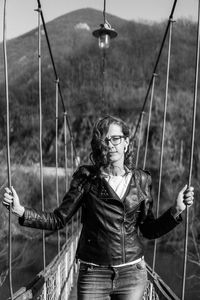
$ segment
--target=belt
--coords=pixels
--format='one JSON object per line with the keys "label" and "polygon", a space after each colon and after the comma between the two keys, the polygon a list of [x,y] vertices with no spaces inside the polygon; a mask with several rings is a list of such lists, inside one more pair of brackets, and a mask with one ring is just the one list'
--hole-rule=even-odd
{"label": "belt", "polygon": [[144,256],[142,256],[142,257],[130,262],[122,264],[116,265],[110,265],[112,266],[106,265],[101,265],[89,262],[83,261],[84,260],[79,260],[80,263],[82,263],[93,266],[102,267],[106,267],[104,268],[109,267],[117,267],[115,268],[121,267],[133,265],[139,262],[144,259]]}

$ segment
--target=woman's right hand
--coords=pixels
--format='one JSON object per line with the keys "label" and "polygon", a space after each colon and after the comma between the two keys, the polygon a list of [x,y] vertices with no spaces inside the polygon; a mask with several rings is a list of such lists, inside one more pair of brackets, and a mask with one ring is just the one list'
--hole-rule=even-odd
{"label": "woman's right hand", "polygon": [[14,188],[12,187],[10,188],[6,187],[5,190],[6,192],[4,194],[3,204],[8,210],[10,206],[11,208],[12,213],[13,213],[19,217],[22,217],[24,213],[25,209],[24,208],[20,203],[19,198]]}

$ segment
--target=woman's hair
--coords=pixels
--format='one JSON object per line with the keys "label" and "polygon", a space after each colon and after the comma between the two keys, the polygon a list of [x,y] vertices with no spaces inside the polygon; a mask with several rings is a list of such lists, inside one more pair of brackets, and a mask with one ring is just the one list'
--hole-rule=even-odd
{"label": "woman's hair", "polygon": [[[121,119],[108,115],[107,115],[96,122],[93,131],[91,143],[92,152],[90,156],[91,159],[94,164],[97,168],[106,167],[110,166],[109,165],[108,154],[108,149],[109,149],[104,140],[109,128],[110,124],[115,124],[121,127],[123,135],[128,138],[129,136],[130,138],[130,130],[126,123],[121,120]],[[131,144],[129,144],[128,148],[125,154],[125,156],[124,163],[127,168],[132,169],[134,168],[134,163],[133,148]]]}

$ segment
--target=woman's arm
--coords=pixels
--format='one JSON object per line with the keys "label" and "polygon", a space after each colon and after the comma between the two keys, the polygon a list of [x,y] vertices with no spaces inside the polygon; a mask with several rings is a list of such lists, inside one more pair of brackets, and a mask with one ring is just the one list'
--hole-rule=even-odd
{"label": "woman's arm", "polygon": [[39,211],[31,208],[28,208],[21,206],[19,198],[14,188],[6,188],[6,192],[4,196],[3,204],[8,208],[11,204],[11,209],[13,213],[19,217],[19,221],[20,225],[34,228],[52,230],[57,230],[63,228],[66,224],[76,212],[82,203],[83,195],[85,191],[85,187],[88,181],[88,174],[82,171],[84,167],[80,167],[73,177],[70,187],[69,191],[66,193],[60,206],[52,212]]}
{"label": "woman's arm", "polygon": [[143,181],[141,184],[142,191],[144,192],[146,198],[141,204],[141,209],[139,226],[141,233],[142,231],[143,236],[149,239],[153,239],[158,238],[172,230],[175,227],[182,221],[181,213],[185,210],[186,206],[192,206],[194,197],[193,187],[189,187],[185,186],[178,194],[175,201],[173,206],[171,207],[157,219],[154,216],[152,210],[153,202],[151,194],[151,176],[147,173],[145,177],[143,173]]}

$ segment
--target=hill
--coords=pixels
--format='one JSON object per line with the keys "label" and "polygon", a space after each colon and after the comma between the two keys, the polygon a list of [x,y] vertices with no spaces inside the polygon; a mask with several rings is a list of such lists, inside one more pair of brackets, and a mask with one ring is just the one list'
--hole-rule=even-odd
{"label": "hill", "polygon": [[[52,49],[53,55],[57,60],[61,56],[70,54],[82,48],[83,44],[90,44],[94,42],[91,32],[98,27],[101,22],[102,24],[102,13],[93,9],[80,9],[57,18],[54,20],[46,24],[50,42]],[[9,40],[7,43],[9,62],[9,78],[11,82],[17,78],[34,63],[37,68],[38,42],[38,30],[37,28],[19,37]],[[112,15],[109,15],[109,19],[117,28],[128,22]],[[0,82],[4,81],[3,56],[3,51],[0,54]],[[48,52],[44,35],[43,33],[42,44],[43,47],[42,52],[43,59],[48,56]],[[2,42],[0,45],[2,48]]]}
{"label": "hill", "polygon": [[[88,150],[92,124],[101,113],[102,107],[101,95],[102,89],[102,75],[101,68],[102,56],[97,46],[97,41],[91,34],[93,29],[97,28],[102,21],[102,13],[93,9],[82,9],[62,16],[48,23],[47,28],[65,103],[68,108],[79,154],[84,161],[88,160]],[[107,15],[107,19],[118,32],[118,37],[112,41],[112,47],[106,52],[105,93],[106,102],[109,107],[109,112],[125,119],[133,128],[140,112],[166,26],[166,22],[149,24],[145,24],[127,21],[111,15]],[[9,89],[11,117],[11,148],[13,161],[28,164],[38,162],[39,132],[38,99],[37,28],[19,37],[8,42]],[[177,160],[180,155],[180,145],[184,140],[184,148],[185,162],[189,159],[190,125],[194,84],[195,64],[195,37],[196,25],[186,20],[180,20],[173,25],[173,33],[169,91],[168,124],[168,130],[166,139],[168,159]],[[55,158],[55,81],[44,35],[42,39],[42,95],[44,118],[43,122],[44,148],[44,160],[46,164],[54,164]],[[167,52],[167,45],[166,43],[158,69],[158,78],[156,82],[156,91],[154,104],[150,145],[152,151],[159,148],[160,133],[158,129],[162,120],[163,102],[165,91]],[[0,71],[0,103],[1,107],[0,118],[1,135],[0,140],[0,149],[5,149],[5,99],[3,83],[3,67],[1,62]],[[60,105],[59,127],[60,131],[60,146],[63,141],[63,124],[62,109]],[[64,160],[63,147],[60,147],[60,164]],[[154,166],[155,162],[152,154],[150,166]],[[199,174],[197,163],[195,173]],[[198,153],[195,160],[199,161]]]}

